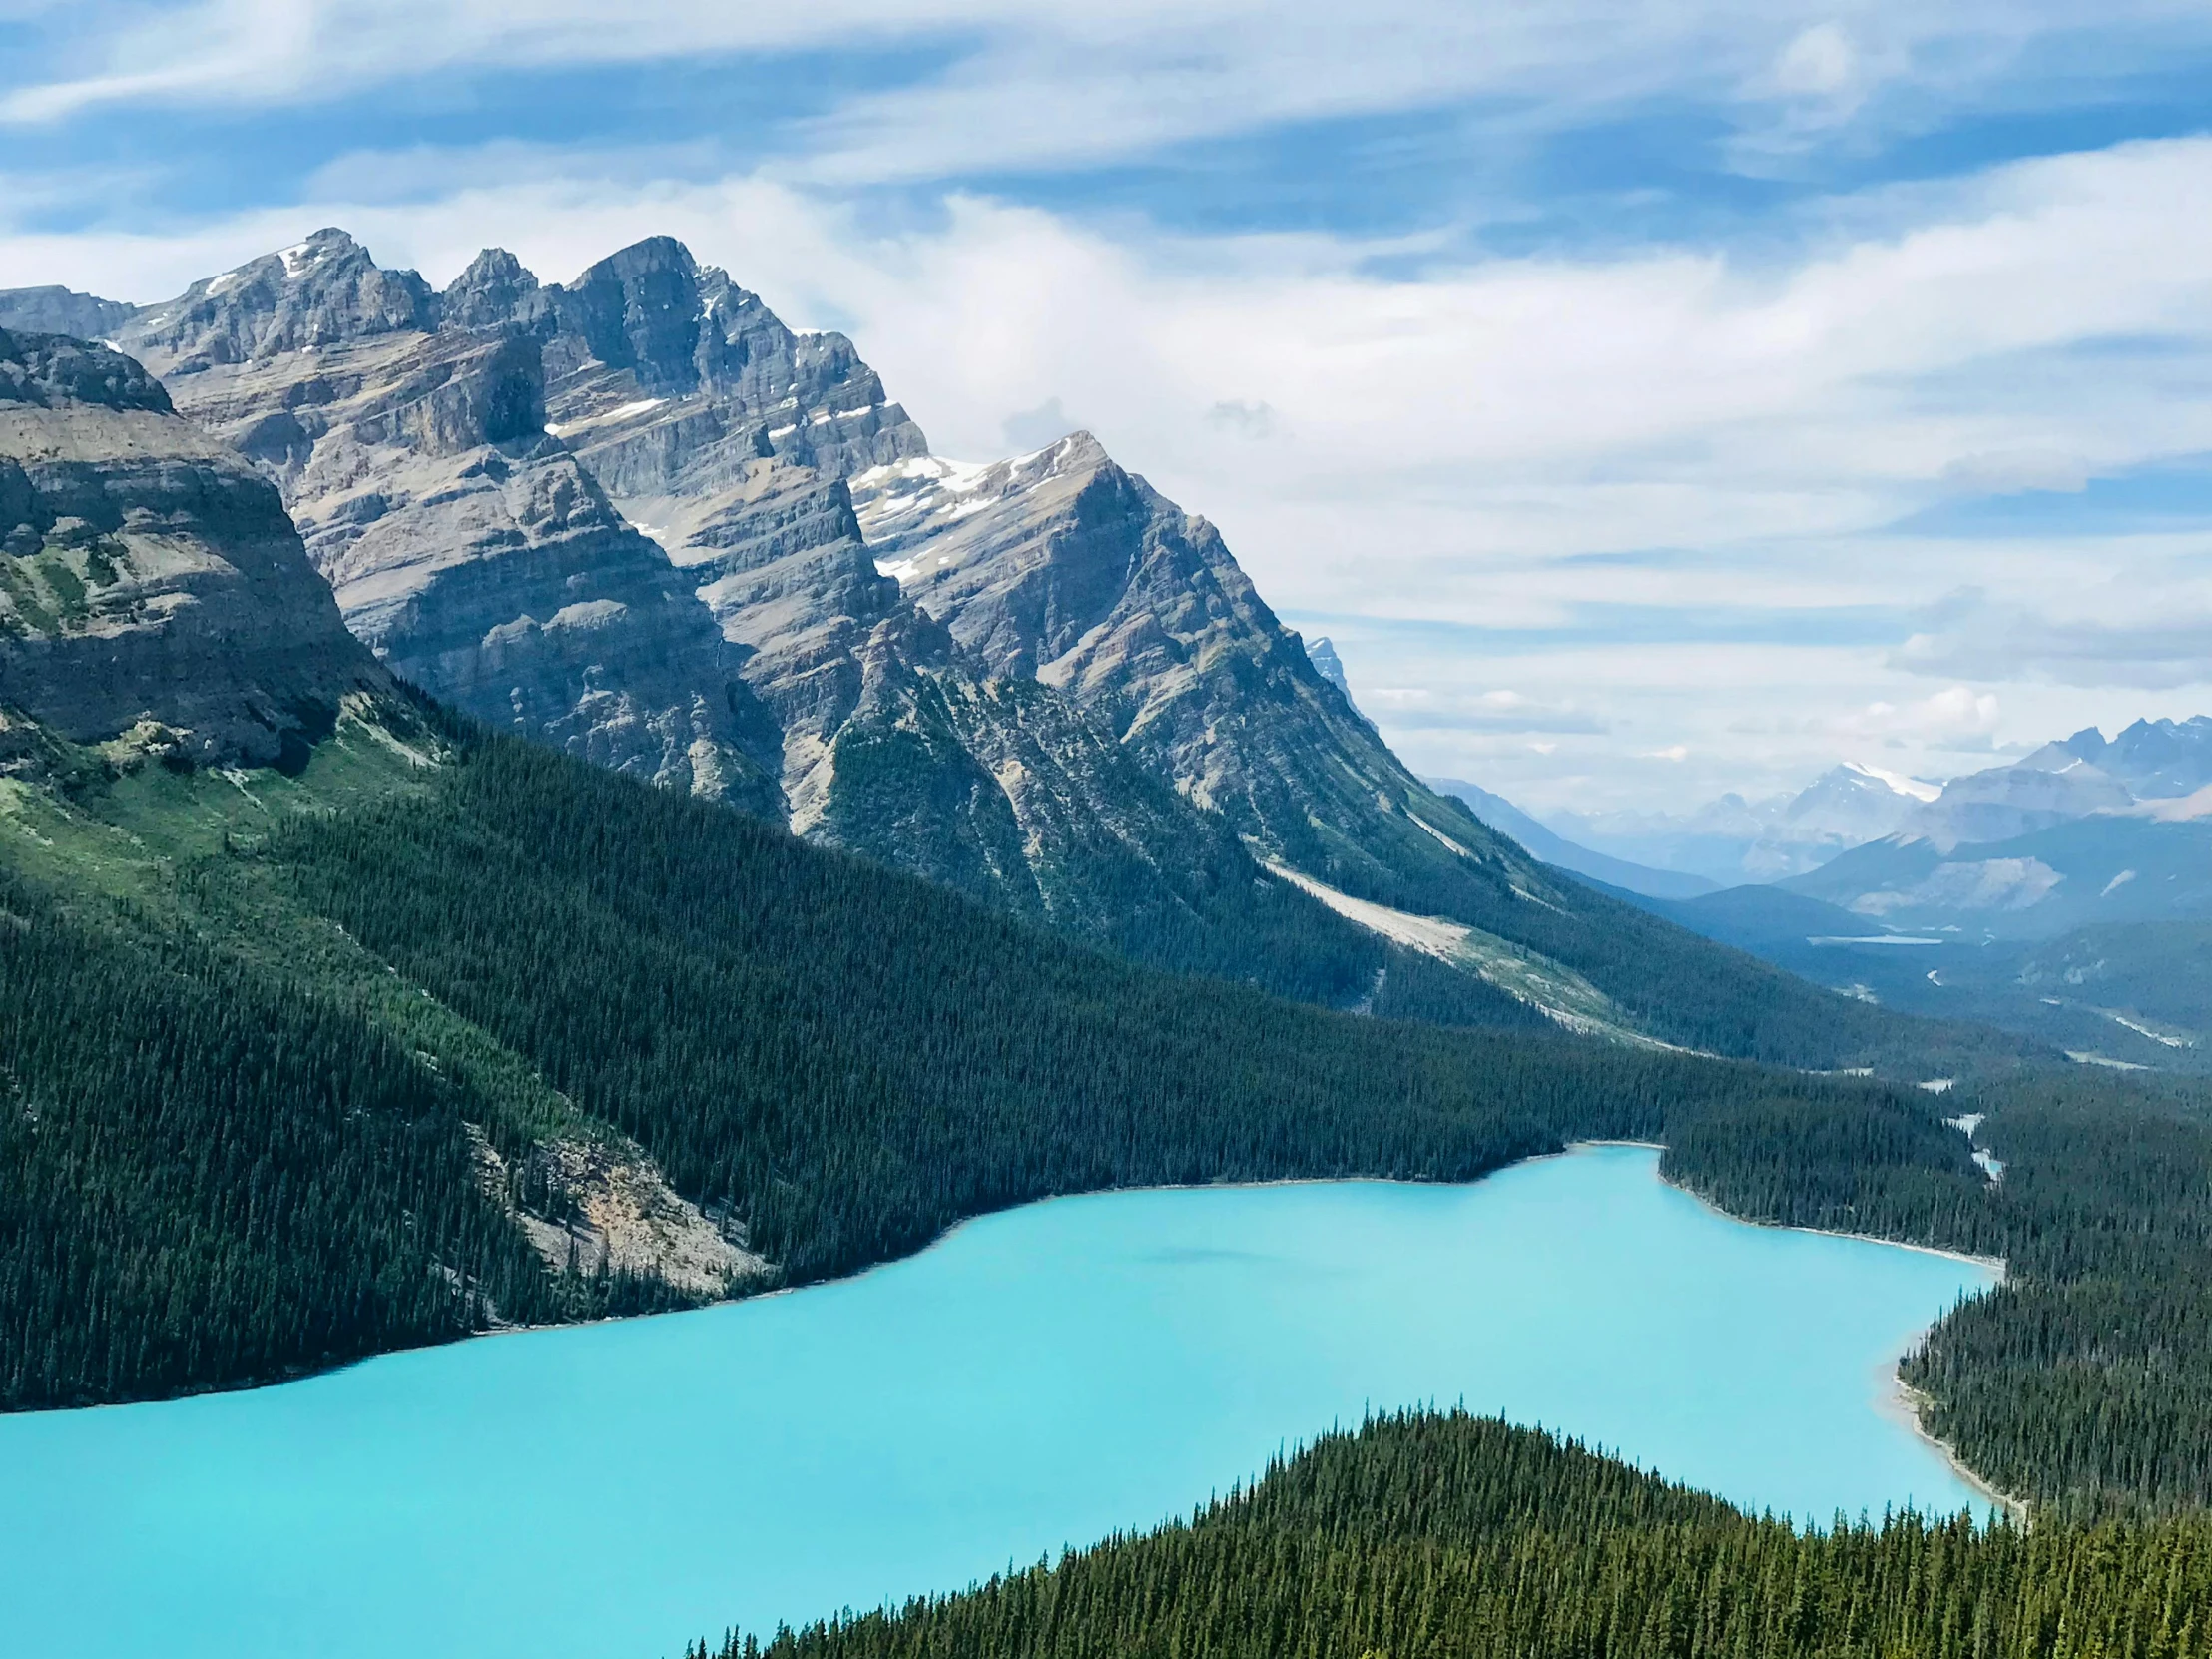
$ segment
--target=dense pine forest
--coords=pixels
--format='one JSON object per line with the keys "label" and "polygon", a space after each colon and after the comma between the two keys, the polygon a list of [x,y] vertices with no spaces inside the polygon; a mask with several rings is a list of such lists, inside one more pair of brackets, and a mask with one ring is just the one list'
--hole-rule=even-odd
{"label": "dense pine forest", "polygon": [[2201,1514],[2157,1521],[2040,1522],[2030,1529],[1903,1515],[1809,1531],[1761,1518],[1542,1434],[1456,1413],[1376,1420],[1354,1435],[1332,1435],[1181,1525],[1104,1544],[967,1591],[807,1628],[695,1647],[690,1659],[1085,1659],[1135,1655],[1180,1659],[1454,1655],[1469,1659],[2199,1659],[2212,1653],[2212,1521]]}
{"label": "dense pine forest", "polygon": [[[247,779],[82,765],[39,792],[14,785],[0,963],[12,995],[0,1022],[0,1402],[12,1408],[151,1396],[262,1380],[491,1325],[674,1305],[687,1299],[650,1274],[571,1270],[520,1243],[512,1210],[559,1219],[533,1158],[548,1141],[606,1141],[650,1158],[676,1191],[770,1263],[755,1285],[805,1283],[917,1248],[960,1217],[1054,1193],[1131,1184],[1350,1175],[1461,1181],[1577,1137],[1663,1140],[1668,1174],[1741,1216],[1923,1241],[2007,1258],[2011,1282],[1943,1323],[1907,1368],[1935,1426],[2001,1487],[2065,1514],[2212,1502],[2212,1112],[2190,1087],[2070,1070],[1983,1068],[1949,1094],[1573,1038],[1518,1011],[1452,1006],[1463,976],[1392,973],[1408,1012],[1477,1022],[1464,1029],[1323,1011],[1224,980],[1176,978],[1094,951],[855,857],[812,848],[768,826],[462,727],[425,708],[389,730],[344,723],[301,770]],[[1992,1185],[1946,1117],[1970,1110],[2006,1172]]]}
{"label": "dense pine forest", "polygon": [[9,880],[0,889],[0,1051],[7,1059],[0,1129],[0,1401],[21,1404],[107,1398],[281,1374],[291,1366],[453,1338],[481,1322],[489,1302],[530,1318],[550,1312],[545,1279],[523,1241],[476,1188],[454,1104],[389,1040],[354,1018],[182,945],[165,958],[70,924]]}
{"label": "dense pine forest", "polygon": [[[1658,1136],[1677,1118],[1742,1096],[1814,1103],[1860,1097],[1864,1087],[1571,1038],[1548,1030],[1450,1032],[1307,1009],[1232,984],[1171,978],[1097,954],[861,860],[816,850],[770,827],[709,806],[655,796],[515,743],[487,743],[433,800],[399,800],[340,818],[292,820],[263,850],[298,906],[329,918],[433,996],[538,1065],[561,1093],[646,1146],[680,1188],[750,1217],[751,1242],[800,1280],[840,1272],[914,1248],[958,1217],[1049,1193],[1111,1185],[1360,1173],[1460,1180],[1575,1136]],[[1891,1099],[1878,1110],[1924,1117]]]}
{"label": "dense pine forest", "polygon": [[[7,888],[6,1191],[0,1210],[0,1401],[16,1407],[138,1397],[253,1381],[506,1322],[669,1304],[653,1282],[541,1271],[500,1208],[530,1191],[486,1191],[470,1135],[523,1171],[537,1139],[609,1132],[635,1141],[685,1197],[738,1225],[781,1284],[813,1281],[915,1249],[961,1217],[1054,1193],[1125,1185],[1356,1174],[1461,1181],[1580,1136],[1657,1136],[1698,1113],[1780,1100],[1807,1114],[1859,1108],[1925,1126],[1919,1103],[1876,1087],[1580,1040],[1545,1026],[1453,1031],[1306,1008],[1233,983],[1172,978],[1090,950],[859,858],[817,850],[754,819],[666,795],[527,746],[452,728],[446,764],[284,814],[245,808],[231,782],[157,774],[78,780],[73,812],[41,821],[54,858]],[[171,837],[135,886],[116,877],[115,846]],[[1937,1136],[1932,1146],[1965,1171],[1964,1147]]]}

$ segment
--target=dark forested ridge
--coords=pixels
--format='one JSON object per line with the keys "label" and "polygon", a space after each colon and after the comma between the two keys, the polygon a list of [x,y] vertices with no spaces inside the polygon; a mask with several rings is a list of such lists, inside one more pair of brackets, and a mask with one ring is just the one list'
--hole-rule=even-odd
{"label": "dark forested ridge", "polygon": [[1887,1091],[1576,1039],[1549,1030],[1452,1032],[1305,1009],[1236,985],[1171,978],[1089,951],[862,860],[820,850],[728,811],[649,793],[502,739],[481,743],[434,798],[400,799],[342,817],[294,819],[262,850],[300,907],[327,916],[432,995],[540,1066],[557,1089],[652,1152],[679,1187],[748,1216],[751,1241],[798,1280],[836,1273],[916,1247],[959,1217],[1050,1193],[1120,1185],[1360,1173],[1461,1180],[1576,1136],[1657,1136],[1686,1115],[1741,1096],[1816,1103],[1881,1093],[1885,1112],[1916,1110]]}
{"label": "dark forested ridge", "polygon": [[[2202,1515],[2151,1522],[2000,1524],[1895,1516],[1809,1532],[1737,1509],[1543,1434],[1457,1413],[1375,1420],[1355,1435],[1333,1435],[1270,1471],[1257,1485],[1146,1537],[1123,1537],[958,1594],[722,1645],[718,1659],[1097,1659],[1129,1654],[1208,1659],[1448,1654],[1484,1659],[2201,1659],[2212,1654],[2212,1521]],[[716,1659],[703,1642],[686,1659]]]}
{"label": "dark forested ridge", "polygon": [[[421,712],[398,733],[342,725],[296,781],[80,767],[46,796],[13,797],[30,832],[16,843],[0,1064],[15,1102],[1,1143],[15,1163],[0,1223],[0,1399],[17,1406],[135,1397],[258,1379],[510,1320],[667,1303],[649,1279],[591,1281],[538,1266],[502,1211],[510,1202],[557,1218],[527,1175],[546,1140],[614,1136],[772,1265],[768,1282],[807,1282],[914,1249],[963,1216],[1053,1193],[1137,1184],[1348,1175],[1464,1180],[1579,1136],[1663,1137],[1704,1111],[1769,1102],[1927,1117],[1919,1101],[1885,1088],[1582,1040],[1552,1028],[1452,1030],[1324,1012],[1227,982],[1173,978],[1090,950],[863,859],[811,847],[774,828]],[[282,812],[271,802],[321,777],[323,794]],[[516,1176],[487,1184],[474,1136]]]}

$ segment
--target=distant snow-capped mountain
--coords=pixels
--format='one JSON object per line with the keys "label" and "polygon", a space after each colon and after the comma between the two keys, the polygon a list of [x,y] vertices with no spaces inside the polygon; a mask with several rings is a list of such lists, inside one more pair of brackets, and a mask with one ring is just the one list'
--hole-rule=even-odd
{"label": "distant snow-capped mountain", "polygon": [[1724,886],[1781,879],[1817,868],[1838,853],[1891,833],[1939,797],[1943,786],[1858,762],[1846,762],[1823,774],[1803,791],[1754,803],[1733,792],[1687,815],[1614,813],[1588,816],[1556,812],[1545,821],[1558,834],[1593,850],[1650,867],[1700,876]]}
{"label": "distant snow-capped mountain", "polygon": [[2212,718],[2198,716],[2184,722],[2138,720],[2108,742],[2094,726],[2042,747],[2020,761],[1957,778],[1898,828],[1905,834],[1926,838],[1945,853],[1958,845],[2005,840],[2099,814],[2120,814],[2139,804],[2178,801],[2212,784]]}

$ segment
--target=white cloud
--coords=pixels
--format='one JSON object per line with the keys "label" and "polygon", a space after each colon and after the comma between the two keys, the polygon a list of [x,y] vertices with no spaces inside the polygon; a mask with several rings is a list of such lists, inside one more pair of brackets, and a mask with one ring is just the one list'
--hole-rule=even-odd
{"label": "white cloud", "polygon": [[1961,455],[1944,466],[1939,480],[1957,494],[1969,496],[2014,494],[2031,491],[2078,493],[2085,489],[2092,473],[2085,458],[2058,449],[2028,449]]}
{"label": "white cloud", "polygon": [[[1359,661],[1382,663],[1404,702],[1362,698],[1414,764],[1527,793],[1778,789],[1865,744],[1900,747],[1896,770],[1941,774],[1981,747],[2157,712],[2205,679],[2212,615],[2201,537],[1953,541],[1884,532],[1912,510],[1960,494],[2077,488],[2090,477],[2212,449],[2212,223],[2173,205],[2212,197],[2212,141],[2195,138],[2026,163],[1940,187],[1873,191],[1833,204],[1832,235],[1756,264],[1704,245],[1377,268],[1372,245],[1325,235],[1179,239],[953,194],[937,216],[883,230],[834,197],[760,172],[703,184],[655,178],[647,160],[519,150],[414,158],[414,187],[447,179],[445,191],[405,203],[353,191],[374,167],[331,168],[304,204],[171,231],[0,232],[0,284],[52,281],[149,300],[331,222],[350,227],[383,259],[446,280],[486,242],[509,246],[551,279],[649,232],[678,234],[801,325],[844,326],[944,452],[979,459],[1009,447],[1008,412],[1087,422],[1123,461],[1220,525],[1273,604]],[[1390,629],[1406,618],[1470,631],[1417,646]],[[2157,337],[2157,353],[2082,355],[2098,341]],[[1968,588],[2003,597],[1940,609],[1944,595]],[[1667,768],[1613,764],[1681,748]]]}
{"label": "white cloud", "polygon": [[1773,81],[1777,90],[1787,94],[1835,97],[1848,92],[1856,80],[1860,60],[1848,33],[1834,21],[1809,26],[1790,41],[1773,67]]}
{"label": "white cloud", "polygon": [[[1437,6],[1430,0],[1120,0],[1085,6],[1038,6],[1014,0],[819,0],[808,6],[750,7],[686,0],[641,7],[614,0],[208,0],[144,7],[89,3],[49,12],[77,22],[56,49],[66,65],[0,95],[0,119],[46,123],[104,107],[154,103],[249,108],[312,102],[438,72],[499,75],[555,67],[711,60],[719,56],[924,44],[949,59],[939,74],[853,96],[805,128],[794,165],[814,181],[853,182],[1051,167],[1128,155],[1168,143],[1310,119],[1477,99],[1514,112],[1502,125],[1558,128],[1602,108],[1701,98],[1762,128],[1772,98],[1795,106],[1786,122],[1851,114],[1874,79],[1915,77],[1947,93],[2002,71],[2026,41],[2082,26],[2078,8],[2058,0],[1959,0],[1942,8],[1864,0],[1829,3],[1711,0],[1694,7],[1572,0],[1549,6]],[[2114,0],[2096,21],[2106,31],[2202,26],[2189,0]]]}
{"label": "white cloud", "polygon": [[1993,693],[1975,691],[1964,685],[1954,685],[1904,707],[1880,700],[1830,723],[1830,730],[1849,738],[1883,740],[1902,737],[1927,745],[1959,749],[1985,746],[1999,729],[2000,702]]}

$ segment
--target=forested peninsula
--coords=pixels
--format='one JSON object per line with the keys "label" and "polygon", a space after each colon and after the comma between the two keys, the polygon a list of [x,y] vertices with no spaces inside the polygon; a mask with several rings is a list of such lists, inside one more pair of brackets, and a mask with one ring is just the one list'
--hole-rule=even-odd
{"label": "forested peninsula", "polygon": [[1967,1517],[1841,1518],[1817,1531],[1754,1515],[1540,1432],[1459,1414],[1380,1418],[1273,1465],[1259,1482],[1149,1536],[1121,1537],[953,1595],[690,1650],[685,1659],[1083,1659],[1132,1654],[1208,1659],[1450,1654],[1470,1659],[2197,1659],[2212,1653],[2212,1522],[2204,1516],[1978,1526]]}

